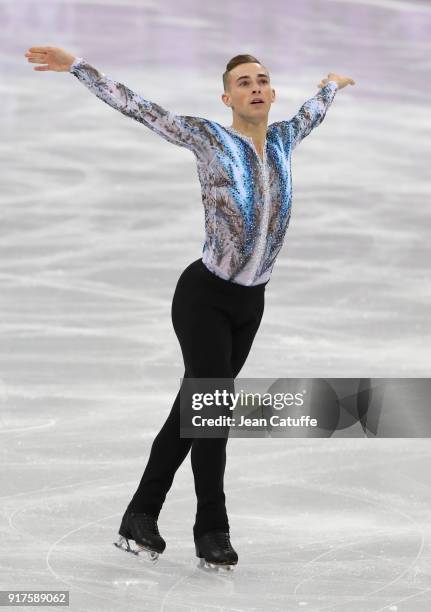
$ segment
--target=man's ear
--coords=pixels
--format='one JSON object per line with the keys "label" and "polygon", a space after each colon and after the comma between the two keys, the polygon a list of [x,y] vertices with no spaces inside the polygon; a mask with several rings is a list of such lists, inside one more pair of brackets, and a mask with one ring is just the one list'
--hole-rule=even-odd
{"label": "man's ear", "polygon": [[223,93],[221,97],[223,102],[226,106],[230,106],[230,98],[228,94],[224,93]]}

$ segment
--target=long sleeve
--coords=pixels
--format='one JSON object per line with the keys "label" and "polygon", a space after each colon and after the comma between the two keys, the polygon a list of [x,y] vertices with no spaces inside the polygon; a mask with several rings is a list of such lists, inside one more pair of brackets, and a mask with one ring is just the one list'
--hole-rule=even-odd
{"label": "long sleeve", "polygon": [[338,86],[335,81],[329,81],[315,96],[305,102],[301,107],[296,115],[288,122],[290,129],[290,141],[292,150],[316,127],[323,121],[327,111],[335,96]]}
{"label": "long sleeve", "polygon": [[124,85],[109,78],[88,63],[84,58],[77,57],[68,70],[81,81],[89,90],[106,103],[123,114],[143,124],[171,143],[187,148],[197,154],[205,146],[205,124],[207,120],[197,117],[176,115],[166,110],[159,105],[144,98]]}

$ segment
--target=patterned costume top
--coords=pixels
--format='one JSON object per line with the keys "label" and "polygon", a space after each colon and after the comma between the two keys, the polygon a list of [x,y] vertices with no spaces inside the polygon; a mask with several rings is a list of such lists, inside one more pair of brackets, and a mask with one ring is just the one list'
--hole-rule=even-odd
{"label": "patterned costume top", "polygon": [[196,158],[205,216],[205,240],[202,257],[203,262],[210,271],[224,279],[244,285],[258,285],[269,280],[278,253],[281,249],[290,218],[292,194],[291,167],[291,153],[303,138],[322,122],[337,90],[337,83],[331,80],[313,97],[306,101],[292,119],[273,123],[268,126],[262,160],[255,147],[252,138],[242,134],[234,129],[204,118],[177,115],[142,97],[122,84],[112,80],[81,58],[76,58],[69,71],[99,98],[125,115],[140,122],[171,143],[187,148],[193,152]]}

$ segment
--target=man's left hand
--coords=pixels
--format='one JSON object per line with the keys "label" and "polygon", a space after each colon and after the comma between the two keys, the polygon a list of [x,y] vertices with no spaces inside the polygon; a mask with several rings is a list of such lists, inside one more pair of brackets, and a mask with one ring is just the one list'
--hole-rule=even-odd
{"label": "man's left hand", "polygon": [[322,79],[317,88],[323,88],[329,81],[333,81],[337,83],[338,89],[341,89],[350,84],[355,86],[355,82],[352,78],[340,76],[334,73],[329,73],[327,78]]}

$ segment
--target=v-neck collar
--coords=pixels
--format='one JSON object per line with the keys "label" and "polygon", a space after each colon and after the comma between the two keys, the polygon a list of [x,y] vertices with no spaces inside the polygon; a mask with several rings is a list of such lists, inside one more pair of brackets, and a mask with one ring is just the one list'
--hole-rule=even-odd
{"label": "v-neck collar", "polygon": [[[224,126],[225,128],[226,129],[234,133],[240,137],[246,139],[252,146],[259,160],[262,164],[265,163],[266,157],[267,134],[266,133],[263,149],[263,158],[260,156],[257,150],[252,137],[244,134],[240,132],[231,126]],[[267,132],[268,134],[268,129]]]}

